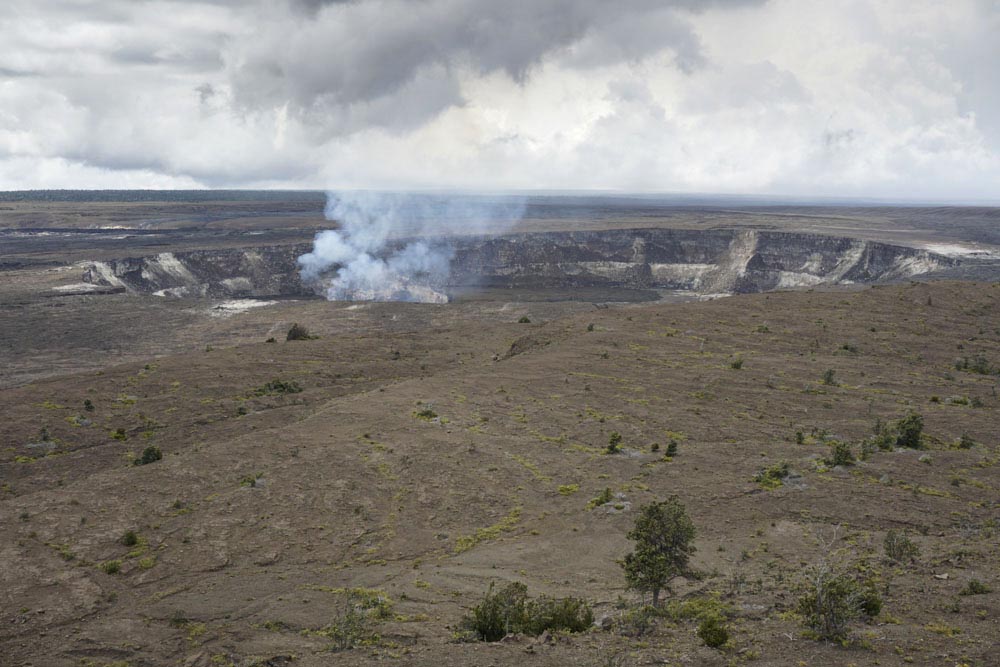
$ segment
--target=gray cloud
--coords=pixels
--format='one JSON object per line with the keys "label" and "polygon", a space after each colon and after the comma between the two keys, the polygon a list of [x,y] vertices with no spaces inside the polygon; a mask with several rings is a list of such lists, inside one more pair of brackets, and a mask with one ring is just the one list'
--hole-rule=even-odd
{"label": "gray cloud", "polygon": [[[702,11],[711,7],[757,4],[753,1],[623,0],[613,3],[597,0],[516,0],[501,3],[494,0],[383,0],[375,2],[296,1],[291,5],[311,10],[307,20],[293,13],[276,19],[273,15],[231,55],[230,69],[236,101],[248,108],[273,107],[289,103],[312,123],[322,123],[335,130],[354,131],[360,125],[408,126],[461,102],[457,81],[464,71],[484,75],[500,71],[522,84],[547,55],[563,54],[567,63],[578,66],[596,66],[629,60],[634,61],[662,51],[673,51],[682,67],[689,70],[703,61],[698,42],[679,11]],[[390,123],[377,109],[394,104],[394,118]],[[429,82],[416,100],[412,89],[414,82]],[[415,118],[403,117],[412,108]],[[373,113],[365,113],[369,104],[375,107]]]}
{"label": "gray cloud", "polygon": [[993,198],[1000,189],[1000,82],[991,63],[1000,59],[1000,5],[987,0],[862,0],[848,5],[817,0],[345,0],[6,0],[0,28],[0,187],[177,186],[568,188],[679,191],[721,191]]}

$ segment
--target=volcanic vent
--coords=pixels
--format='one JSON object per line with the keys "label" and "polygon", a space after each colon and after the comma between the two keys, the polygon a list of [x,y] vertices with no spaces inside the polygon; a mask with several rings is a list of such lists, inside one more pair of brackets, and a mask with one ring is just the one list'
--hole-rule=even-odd
{"label": "volcanic vent", "polygon": [[[892,282],[954,267],[959,260],[921,249],[845,237],[742,229],[684,230],[654,229],[620,229],[582,232],[549,232],[392,241],[368,261],[380,261],[408,252],[415,256],[406,258],[416,266],[404,283],[392,283],[399,277],[391,271],[381,277],[388,281],[346,285],[330,280],[348,264],[335,262],[317,271],[302,271],[299,258],[313,250],[311,244],[187,251],[90,263],[85,267],[84,281],[123,288],[130,292],[182,297],[311,297],[319,295],[338,300],[396,300],[444,302],[449,294],[479,288],[551,289],[581,287],[680,290],[703,294],[742,293],[821,285]],[[447,263],[431,263],[426,259],[433,251],[435,257],[447,256]]]}

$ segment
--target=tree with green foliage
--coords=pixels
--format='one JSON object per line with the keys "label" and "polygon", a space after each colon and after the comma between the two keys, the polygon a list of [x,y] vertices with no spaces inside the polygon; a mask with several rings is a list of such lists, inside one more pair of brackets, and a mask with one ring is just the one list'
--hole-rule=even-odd
{"label": "tree with green foliage", "polygon": [[654,607],[658,605],[660,593],[674,578],[690,573],[689,560],[695,549],[693,542],[696,530],[683,505],[675,495],[666,500],[643,506],[633,528],[626,537],[636,542],[634,551],[626,556],[622,564],[629,587],[642,593],[649,591],[652,595],[652,603]]}

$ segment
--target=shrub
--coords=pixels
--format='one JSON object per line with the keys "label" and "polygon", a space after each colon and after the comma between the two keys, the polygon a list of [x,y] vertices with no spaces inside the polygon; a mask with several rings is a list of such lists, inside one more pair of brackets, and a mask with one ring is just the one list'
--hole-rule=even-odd
{"label": "shrub", "polygon": [[726,625],[722,619],[716,616],[710,616],[701,621],[697,629],[698,636],[705,644],[711,648],[720,648],[728,642],[729,638],[729,634]]}
{"label": "shrub", "polygon": [[127,547],[132,547],[138,544],[139,538],[136,532],[132,530],[127,530],[122,536],[119,541],[123,545]]}
{"label": "shrub", "polygon": [[615,625],[619,634],[629,637],[640,637],[652,631],[655,627],[657,619],[659,615],[657,610],[653,607],[649,605],[644,605],[637,608],[626,611],[616,620]]}
{"label": "shrub", "polygon": [[413,417],[426,421],[430,421],[438,417],[438,415],[431,407],[427,407],[413,413]]}
{"label": "shrub", "polygon": [[525,324],[531,323],[531,319],[526,316],[523,316],[519,318],[518,323]]}
{"label": "shrub", "polygon": [[813,568],[808,577],[804,592],[797,602],[797,610],[807,626],[813,630],[820,639],[841,640],[846,636],[848,624],[854,619],[871,619],[881,611],[882,599],[877,590],[869,583],[862,584],[846,574],[836,572],[827,565],[822,564]]}
{"label": "shrub", "polygon": [[992,591],[991,589],[977,579],[971,579],[968,583],[959,593],[959,594],[964,596],[986,594]]}
{"label": "shrub", "polygon": [[1000,368],[993,366],[983,355],[978,355],[973,358],[966,357],[956,360],[955,365],[956,370],[985,375],[996,375],[1000,374]]}
{"label": "shrub", "polygon": [[286,337],[286,341],[311,340],[316,338],[315,336],[311,335],[308,329],[304,326],[298,323],[294,323],[287,333]]}
{"label": "shrub", "polygon": [[608,445],[606,450],[608,454],[614,454],[620,451],[620,446],[622,439],[621,434],[616,431],[611,433],[609,438]]}
{"label": "shrub", "polygon": [[594,621],[594,617],[590,606],[584,599],[572,597],[560,598],[550,598],[543,595],[536,599],[528,602],[526,608],[526,626],[523,631],[528,635],[537,636],[548,630],[553,631],[582,632],[590,628]]}
{"label": "shrub", "polygon": [[332,641],[328,649],[332,651],[348,650],[356,647],[373,645],[380,641],[380,636],[375,632],[377,622],[389,618],[392,612],[392,602],[381,590],[373,589],[356,588],[352,589],[338,589],[331,591],[341,596],[338,607],[330,624],[313,633]]}
{"label": "shrub", "polygon": [[127,440],[127,435],[124,429],[118,428],[110,434],[112,438],[121,441]]}
{"label": "shrub", "polygon": [[911,414],[895,422],[895,429],[897,434],[895,446],[915,449],[922,448],[921,437],[923,426],[922,416],[918,413],[911,413]]}
{"label": "shrub", "polygon": [[885,555],[890,559],[898,563],[911,562],[919,556],[919,548],[905,533],[893,530],[889,530],[886,534],[883,544]]}
{"label": "shrub", "polygon": [[111,575],[119,573],[121,568],[121,561],[117,560],[111,560],[103,563],[99,566],[101,570],[107,574]]}
{"label": "shrub", "polygon": [[93,403],[90,399],[85,399],[83,406],[85,411],[92,412],[96,409]]}
{"label": "shrub", "polygon": [[974,440],[967,434],[963,432],[956,446],[960,449],[969,449],[973,448],[976,444]]}
{"label": "shrub", "polygon": [[824,385],[836,386],[837,384],[835,377],[835,371],[832,369],[827,369],[824,373],[822,377],[822,381]]}
{"label": "shrub", "polygon": [[783,480],[788,477],[790,471],[788,462],[783,461],[763,469],[754,476],[753,481],[759,484],[762,488],[769,489],[774,489],[783,485]]}
{"label": "shrub", "polygon": [[875,434],[866,441],[882,450],[890,450],[897,447],[916,449],[922,449],[922,439],[923,419],[919,413],[913,413],[891,423],[884,423],[880,420],[876,420],[873,430]]}
{"label": "shrub", "polygon": [[589,332],[593,332],[595,328],[595,326],[593,323],[589,323],[587,327],[587,331]]}
{"label": "shrub", "polygon": [[672,439],[667,446],[665,455],[672,458],[677,455],[678,447],[678,443]]}
{"label": "shrub", "polygon": [[736,357],[730,364],[730,369],[738,370],[742,369],[745,360],[741,357]]}
{"label": "shrub", "polygon": [[610,487],[606,487],[599,495],[591,500],[588,505],[591,509],[611,502],[615,498]]}
{"label": "shrub", "polygon": [[148,446],[143,451],[140,457],[134,461],[134,465],[146,465],[158,461],[162,459],[162,452],[157,446]]}
{"label": "shrub", "polygon": [[832,448],[831,455],[826,459],[826,463],[831,466],[849,466],[854,464],[856,459],[849,444],[845,442],[835,441],[831,444]]}
{"label": "shrub", "polygon": [[562,630],[570,632],[582,632],[593,624],[593,614],[587,602],[582,599],[570,597],[559,599],[542,596],[532,601],[527,594],[527,587],[521,583],[511,583],[496,591],[492,582],[482,601],[472,609],[471,615],[463,619],[463,625],[483,641],[498,641],[512,632],[537,636],[548,630]]}
{"label": "shrub", "polygon": [[284,381],[275,379],[253,390],[251,394],[258,397],[269,395],[279,395],[299,393],[303,391],[302,387],[294,381]]}

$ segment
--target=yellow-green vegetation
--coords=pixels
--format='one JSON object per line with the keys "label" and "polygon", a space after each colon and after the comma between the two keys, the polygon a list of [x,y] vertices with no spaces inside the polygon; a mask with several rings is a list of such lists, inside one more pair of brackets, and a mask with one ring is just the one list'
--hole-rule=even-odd
{"label": "yellow-green vegetation", "polygon": [[438,415],[430,406],[419,409],[413,412],[412,416],[417,419],[429,422],[439,417]]}
{"label": "yellow-green vegetation", "polygon": [[558,492],[560,495],[567,496],[571,495],[579,491],[580,485],[578,484],[569,484],[565,485],[560,485],[558,488]]}
{"label": "yellow-green vegetation", "polygon": [[480,528],[472,535],[462,536],[457,539],[453,550],[455,554],[460,554],[473,548],[481,542],[498,538],[502,533],[511,531],[515,528],[519,521],[521,516],[522,510],[520,506],[516,506],[502,519],[496,523],[488,527]]}
{"label": "yellow-green vegetation", "polygon": [[337,609],[331,622],[322,628],[303,631],[305,635],[325,638],[331,642],[327,649],[333,651],[346,650],[363,646],[375,646],[382,640],[376,631],[377,624],[392,617],[393,601],[380,589],[309,587],[314,590],[323,590],[339,596]]}
{"label": "yellow-green vegetation", "polygon": [[593,509],[602,505],[604,505],[610,502],[614,499],[614,495],[610,487],[605,487],[599,495],[589,501],[588,505],[588,509]]}
{"label": "yellow-green vegetation", "polygon": [[536,464],[535,464],[526,458],[515,454],[510,455],[512,459],[527,469],[533,476],[533,477],[539,481],[546,482],[551,481],[551,477],[543,474]]}
{"label": "yellow-green vegetation", "polygon": [[121,569],[121,560],[110,560],[102,563],[99,566],[100,569],[107,574],[118,574]]}
{"label": "yellow-green vegetation", "polygon": [[784,480],[789,476],[790,471],[788,462],[782,461],[763,469],[756,474],[753,479],[760,487],[766,490],[772,490],[783,486]]}

